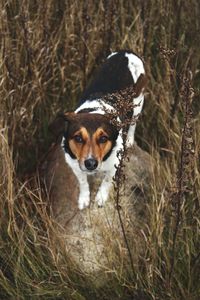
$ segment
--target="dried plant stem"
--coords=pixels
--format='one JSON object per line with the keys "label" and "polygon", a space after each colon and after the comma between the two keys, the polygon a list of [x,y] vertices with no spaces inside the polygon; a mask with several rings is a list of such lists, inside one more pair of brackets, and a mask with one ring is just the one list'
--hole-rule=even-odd
{"label": "dried plant stem", "polygon": [[[105,96],[102,98],[105,100],[112,103],[113,107],[115,108],[115,112],[110,113],[110,111],[105,111],[110,115],[110,119],[111,123],[115,126],[121,131],[122,137],[122,141],[123,145],[122,149],[118,152],[119,164],[116,168],[116,172],[114,177],[115,199],[116,207],[123,236],[129,256],[131,268],[134,274],[134,268],[133,259],[131,251],[125,229],[123,222],[123,219],[121,214],[120,197],[120,191],[124,184],[125,179],[124,166],[125,159],[127,158],[127,148],[126,143],[127,137],[128,127],[135,124],[136,120],[133,116],[134,107],[137,105],[134,105],[133,100],[137,95],[138,92],[134,85],[128,87],[117,92],[112,93]],[[141,77],[140,80],[143,85],[145,78]]]}
{"label": "dried plant stem", "polygon": [[115,193],[116,191],[115,199],[116,207],[122,232],[123,236],[125,242],[129,257],[130,261],[131,268],[133,273],[134,273],[134,268],[133,259],[131,251],[128,240],[123,222],[123,219],[121,214],[120,197],[120,192],[121,188],[124,184],[125,177],[124,172],[124,162],[127,156],[127,149],[126,145],[127,131],[123,129],[122,131],[123,145],[123,149],[118,153],[119,159],[119,164],[117,167],[116,173],[114,178],[115,186]]}
{"label": "dried plant stem", "polygon": [[88,34],[90,18],[88,14],[88,5],[87,0],[85,3],[84,1],[82,12],[83,31],[82,34],[83,49],[82,58],[82,63],[83,81],[83,90],[86,86],[86,74],[87,64],[88,48],[87,50]]}
{"label": "dried plant stem", "polygon": [[180,160],[177,177],[177,191],[173,195],[173,202],[175,206],[176,212],[176,216],[173,235],[172,244],[172,252],[170,269],[169,276],[169,284],[171,284],[172,275],[173,275],[176,256],[176,251],[177,237],[180,225],[181,220],[181,216],[182,206],[184,199],[184,194],[189,191],[188,186],[190,179],[191,163],[192,159],[190,158],[193,153],[193,148],[192,127],[191,123],[192,117],[192,111],[191,106],[194,95],[194,92],[191,85],[192,77],[191,71],[187,73],[183,79],[183,88],[184,112],[184,122],[182,134]]}

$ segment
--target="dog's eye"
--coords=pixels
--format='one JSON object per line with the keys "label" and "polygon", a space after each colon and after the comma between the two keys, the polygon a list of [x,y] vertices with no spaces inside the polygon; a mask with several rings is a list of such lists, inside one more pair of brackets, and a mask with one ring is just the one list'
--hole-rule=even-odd
{"label": "dog's eye", "polygon": [[84,143],[84,141],[81,135],[76,135],[72,138],[76,141],[75,142],[83,144],[81,143]]}
{"label": "dog's eye", "polygon": [[99,139],[99,143],[106,143],[108,141],[108,137],[106,136],[101,136]]}

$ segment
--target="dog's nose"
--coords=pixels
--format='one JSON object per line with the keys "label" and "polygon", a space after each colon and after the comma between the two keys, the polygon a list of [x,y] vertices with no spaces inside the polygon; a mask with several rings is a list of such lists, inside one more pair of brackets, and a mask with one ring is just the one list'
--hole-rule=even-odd
{"label": "dog's nose", "polygon": [[98,161],[95,159],[92,158],[85,160],[84,164],[85,162],[85,167],[90,171],[95,170],[96,169],[98,165]]}

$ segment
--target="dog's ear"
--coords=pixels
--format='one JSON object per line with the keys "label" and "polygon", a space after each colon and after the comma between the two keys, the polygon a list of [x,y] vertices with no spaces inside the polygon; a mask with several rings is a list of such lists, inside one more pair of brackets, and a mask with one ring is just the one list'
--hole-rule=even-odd
{"label": "dog's ear", "polygon": [[136,98],[140,95],[142,91],[145,87],[147,83],[147,76],[144,74],[140,74],[140,75],[137,81],[134,86],[135,93],[134,98]]}
{"label": "dog's ear", "polygon": [[49,130],[55,138],[60,139],[62,135],[66,132],[70,121],[72,121],[75,117],[75,113],[71,112],[72,113],[64,113],[58,114],[54,121],[51,123],[50,124],[48,127]]}

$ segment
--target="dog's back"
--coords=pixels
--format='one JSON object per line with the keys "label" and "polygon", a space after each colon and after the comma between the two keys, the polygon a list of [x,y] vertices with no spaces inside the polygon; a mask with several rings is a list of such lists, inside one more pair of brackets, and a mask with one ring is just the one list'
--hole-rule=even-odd
{"label": "dog's back", "polygon": [[118,91],[122,90],[136,83],[141,74],[144,75],[145,73],[143,63],[141,59],[133,52],[124,50],[120,50],[122,51],[112,53],[106,60],[96,74],[93,79],[85,90],[82,96],[80,101],[79,106],[87,100],[93,100],[101,97],[107,94],[114,93]]}

